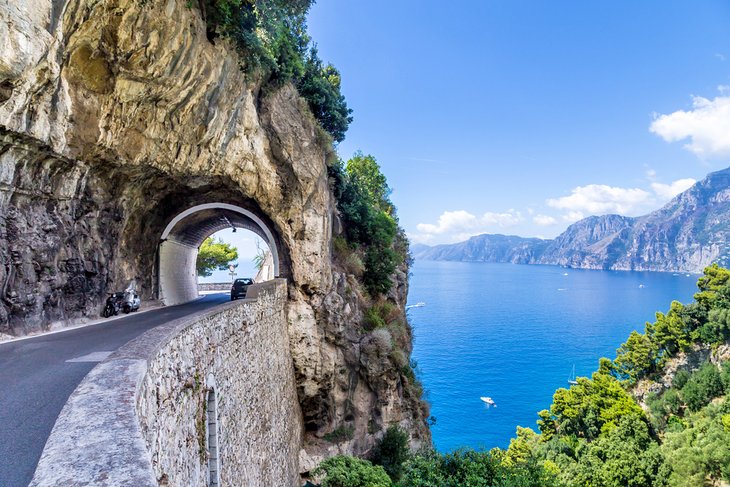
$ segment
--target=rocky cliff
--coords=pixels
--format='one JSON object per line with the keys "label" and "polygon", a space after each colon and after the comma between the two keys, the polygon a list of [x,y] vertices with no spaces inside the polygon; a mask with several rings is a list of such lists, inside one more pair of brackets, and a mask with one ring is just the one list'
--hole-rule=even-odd
{"label": "rocky cliff", "polygon": [[[0,3],[0,274],[0,334],[19,335],[98,314],[105,294],[135,279],[143,299],[156,299],[157,246],[164,227],[182,210],[201,203],[220,202],[238,205],[257,215],[275,235],[282,259],[282,276],[289,279],[289,332],[300,403],[306,428],[303,462],[336,449],[357,455],[367,451],[385,426],[398,423],[410,431],[414,443],[430,442],[419,397],[404,397],[405,376],[401,369],[367,345],[370,336],[359,326],[369,302],[355,278],[333,265],[331,246],[336,212],[327,177],[327,161],[332,155],[331,144],[291,85],[273,89],[245,76],[240,66],[246,63],[225,40],[209,41],[199,11],[182,0],[143,2],[136,0],[31,0]],[[353,431],[348,440],[334,446],[321,438],[324,434],[344,425]],[[402,307],[408,285],[402,281],[391,297]]]}
{"label": "rocky cliff", "polygon": [[479,261],[561,265],[576,268],[655,271],[701,272],[703,268],[714,262],[727,266],[730,251],[730,168],[713,173],[673,199],[664,207],[645,216],[634,218],[616,215],[592,216],[573,224],[554,240],[527,239],[494,235],[481,235],[462,243],[417,249],[414,256],[418,259]]}

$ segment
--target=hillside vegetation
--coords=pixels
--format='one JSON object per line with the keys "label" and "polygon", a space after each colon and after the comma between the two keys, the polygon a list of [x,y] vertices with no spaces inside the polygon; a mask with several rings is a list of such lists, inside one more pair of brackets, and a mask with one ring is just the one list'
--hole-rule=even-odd
{"label": "hillside vegetation", "polygon": [[[398,447],[397,434],[386,435],[372,459],[376,466],[362,460],[357,467],[366,471],[384,468],[390,479],[377,484],[407,487],[469,486],[596,486],[671,487],[722,486],[730,482],[730,327],[730,270],[714,265],[705,269],[692,303],[685,305],[675,301],[666,313],[657,313],[655,322],[646,324],[644,333],[633,332],[618,350],[614,361],[603,357],[591,378],[580,377],[570,389],[558,389],[549,408],[538,413],[538,431],[519,427],[507,450],[476,451],[464,450],[444,455],[432,451],[408,452],[404,444]],[[369,485],[352,480],[332,480],[338,465],[347,459],[339,457],[322,466],[323,486],[350,487]],[[394,453],[385,456],[377,453],[384,450]]]}

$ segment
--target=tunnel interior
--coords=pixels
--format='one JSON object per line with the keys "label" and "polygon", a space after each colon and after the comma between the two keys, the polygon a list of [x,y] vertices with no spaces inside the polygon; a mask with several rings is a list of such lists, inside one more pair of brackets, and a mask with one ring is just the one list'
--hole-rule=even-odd
{"label": "tunnel interior", "polygon": [[272,256],[274,278],[281,275],[279,253],[274,235],[262,220],[256,214],[242,207],[228,203],[216,202],[196,205],[181,212],[170,221],[162,233],[158,250],[158,298],[166,305],[173,305],[190,301],[198,297],[196,262],[199,247],[206,238],[223,229],[232,228],[248,230],[256,234],[267,244]]}

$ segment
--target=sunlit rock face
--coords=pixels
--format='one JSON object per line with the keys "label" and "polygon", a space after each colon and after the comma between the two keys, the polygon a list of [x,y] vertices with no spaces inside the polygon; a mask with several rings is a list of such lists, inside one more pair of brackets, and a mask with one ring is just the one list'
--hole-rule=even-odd
{"label": "sunlit rock face", "polygon": [[[336,447],[318,438],[342,423],[354,427],[354,437],[336,448],[356,453],[367,452],[384,426],[398,422],[410,430],[416,441],[429,441],[419,397],[404,397],[401,372],[364,339],[360,324],[367,301],[353,277],[337,270],[331,259],[332,225],[335,211],[325,165],[332,148],[293,87],[265,88],[245,77],[240,67],[244,62],[224,40],[208,41],[199,11],[182,0],[140,2],[136,0],[30,0],[0,3],[0,331],[3,335],[22,335],[74,320],[98,317],[107,292],[118,290],[134,279],[144,300],[157,299],[157,249],[164,227],[179,213],[195,205],[217,202],[240,206],[257,215],[274,235],[282,261],[281,275],[289,279],[288,319],[292,354],[307,438],[304,464]],[[403,304],[407,288],[403,278],[395,297]]]}

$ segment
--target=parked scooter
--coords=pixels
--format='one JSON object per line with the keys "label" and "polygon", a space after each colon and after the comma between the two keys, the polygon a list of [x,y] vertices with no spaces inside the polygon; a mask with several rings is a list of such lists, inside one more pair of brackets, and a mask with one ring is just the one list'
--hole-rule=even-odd
{"label": "parked scooter", "polygon": [[141,305],[141,301],[136,291],[136,283],[133,279],[124,291],[112,293],[109,294],[102,312],[102,316],[106,318],[116,315],[121,311],[126,314],[133,312],[138,311]]}
{"label": "parked scooter", "polygon": [[141,305],[141,301],[135,290],[129,288],[123,293],[122,310],[125,314],[138,311]]}
{"label": "parked scooter", "polygon": [[124,293],[120,292],[114,293],[109,293],[108,297],[106,301],[105,306],[102,312],[102,316],[106,318],[118,314],[122,306],[122,303],[124,299]]}

